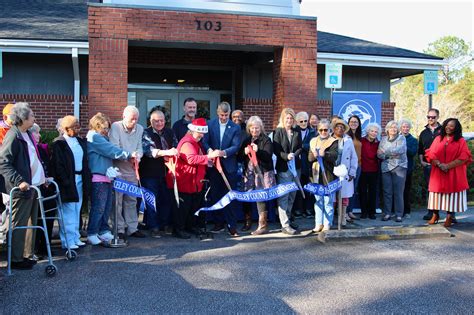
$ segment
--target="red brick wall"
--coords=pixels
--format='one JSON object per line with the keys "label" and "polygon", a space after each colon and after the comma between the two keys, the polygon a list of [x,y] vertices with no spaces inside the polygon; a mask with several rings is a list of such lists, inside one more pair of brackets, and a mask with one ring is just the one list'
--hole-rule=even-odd
{"label": "red brick wall", "polygon": [[[57,119],[74,113],[73,96],[63,95],[40,95],[18,94],[0,94],[0,108],[9,103],[24,102],[29,103],[36,117],[36,121],[41,128],[45,130],[55,130],[56,128]],[[87,96],[80,96],[80,122],[83,130],[87,129],[89,112],[88,111],[88,100]]]}
{"label": "red brick wall", "polygon": [[[267,46],[267,48],[284,47],[277,50],[274,58],[276,71],[274,71],[277,89],[274,96],[277,111],[286,106],[301,108],[315,106],[317,93],[316,78],[317,73],[316,56],[317,41],[316,34],[316,19],[298,19],[243,15],[154,10],[148,9],[108,7],[103,5],[89,5],[89,12],[89,94],[91,106],[107,113],[113,118],[119,118],[120,109],[127,103],[127,68],[128,54],[127,47],[130,40],[157,42],[201,43],[206,45],[219,44],[237,46]],[[220,31],[196,30],[196,20],[207,21],[220,22],[222,27]],[[236,80],[235,93],[236,100],[241,100],[241,91],[240,80]],[[242,67],[237,65],[237,76]],[[183,55],[187,51],[182,49]],[[213,54],[211,50],[206,53]],[[131,52],[136,48],[130,48]]]}
{"label": "red brick wall", "polygon": [[242,110],[244,113],[246,121],[250,116],[258,115],[262,119],[265,129],[267,133],[274,129],[274,119],[273,112],[274,114],[273,105],[273,99],[263,99],[247,98],[242,100]]}

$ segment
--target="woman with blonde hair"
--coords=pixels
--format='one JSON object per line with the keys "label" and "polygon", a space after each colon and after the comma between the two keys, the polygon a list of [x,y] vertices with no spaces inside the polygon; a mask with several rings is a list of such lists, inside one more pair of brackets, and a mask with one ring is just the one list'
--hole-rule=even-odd
{"label": "woman with blonde hair", "polygon": [[[294,163],[295,168],[299,176],[301,165],[302,142],[300,132],[296,127],[295,122],[295,112],[290,108],[284,108],[281,113],[279,123],[273,135],[273,142],[274,152],[277,158],[276,167],[278,185],[279,184],[292,182],[296,179],[289,166]],[[292,192],[278,198],[278,210],[280,222],[282,226],[282,232],[289,235],[293,235],[297,233],[297,225],[290,222],[291,211],[296,194],[296,192]]]}
{"label": "woman with blonde hair", "polygon": [[[309,163],[312,163],[312,171],[311,182],[326,185],[334,179],[333,171],[338,155],[338,142],[336,138],[330,136],[330,122],[326,119],[324,119],[319,122],[317,130],[319,134],[318,136],[310,141],[310,150],[308,156]],[[334,210],[332,202],[333,200],[333,196],[321,196],[315,195],[315,203],[314,207],[315,211],[315,228],[312,230],[317,233],[329,230],[333,220]]]}
{"label": "woman with blonde hair", "polygon": [[111,124],[109,118],[105,115],[99,112],[90,119],[89,124],[89,130],[87,134],[87,149],[90,168],[92,175],[91,206],[87,231],[88,233],[88,242],[93,245],[97,245],[103,242],[107,242],[113,239],[108,222],[109,216],[112,209],[112,180],[108,175],[113,167],[112,163],[113,159],[126,160],[134,157],[132,153],[125,151],[111,143],[108,138],[108,134]]}

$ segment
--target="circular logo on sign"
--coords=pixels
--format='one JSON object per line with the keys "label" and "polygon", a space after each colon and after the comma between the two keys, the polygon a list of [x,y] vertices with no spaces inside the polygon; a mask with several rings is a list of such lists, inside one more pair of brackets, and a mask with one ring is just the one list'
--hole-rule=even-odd
{"label": "circular logo on sign", "polygon": [[354,99],[345,103],[340,109],[338,115],[346,121],[352,116],[356,115],[360,118],[362,126],[361,127],[364,131],[367,124],[377,122],[376,112],[375,111],[371,104],[363,100],[358,99]]}

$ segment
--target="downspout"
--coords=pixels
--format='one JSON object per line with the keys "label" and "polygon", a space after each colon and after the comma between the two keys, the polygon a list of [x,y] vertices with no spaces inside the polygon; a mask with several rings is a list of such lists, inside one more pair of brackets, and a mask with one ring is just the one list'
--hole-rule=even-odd
{"label": "downspout", "polygon": [[75,117],[80,118],[80,107],[79,109],[80,101],[80,73],[79,69],[78,52],[78,48],[72,48],[72,61],[73,65],[74,85],[74,103],[73,101],[74,115]]}

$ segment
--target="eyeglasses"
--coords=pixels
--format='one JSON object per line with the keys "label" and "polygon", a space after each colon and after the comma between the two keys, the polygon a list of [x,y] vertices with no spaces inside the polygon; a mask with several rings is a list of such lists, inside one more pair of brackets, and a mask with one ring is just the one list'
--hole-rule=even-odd
{"label": "eyeglasses", "polygon": [[429,115],[425,117],[428,119],[435,119],[438,117],[436,116],[429,116]]}
{"label": "eyeglasses", "polygon": [[317,131],[322,132],[327,132],[330,130],[328,129],[320,129]]}
{"label": "eyeglasses", "polygon": [[307,120],[303,120],[299,121],[299,123],[305,123],[309,121]]}

